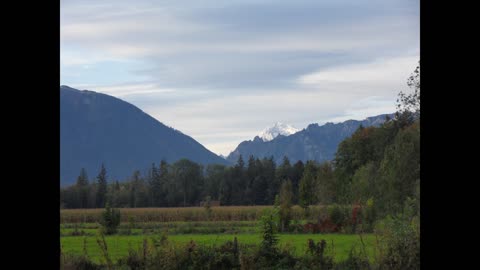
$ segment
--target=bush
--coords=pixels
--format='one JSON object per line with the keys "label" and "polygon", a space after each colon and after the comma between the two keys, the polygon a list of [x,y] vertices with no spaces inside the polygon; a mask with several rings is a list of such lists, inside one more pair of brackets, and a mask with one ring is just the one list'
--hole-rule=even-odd
{"label": "bush", "polygon": [[345,216],[342,208],[338,205],[334,204],[330,209],[329,213],[330,217],[330,220],[336,225],[340,227],[344,224]]}
{"label": "bush", "polygon": [[418,219],[415,217],[411,217],[407,218],[401,215],[394,217],[389,216],[385,219],[377,224],[376,232],[379,236],[383,245],[379,247],[382,255],[379,259],[379,264],[382,269],[390,269],[394,270],[407,269],[420,269],[420,236]]}
{"label": "bush", "polygon": [[128,269],[134,270],[145,269],[145,261],[141,253],[140,252],[135,250],[130,247],[129,250],[128,254],[126,257],[119,260],[117,265],[121,267],[122,266],[128,266]]}
{"label": "bush", "polygon": [[368,232],[372,232],[374,227],[374,224],[376,220],[377,216],[377,214],[374,203],[373,198],[369,198],[371,199],[368,199],[365,206],[364,211],[362,211],[363,217],[363,227],[364,231]]}
{"label": "bush", "polygon": [[252,249],[248,249],[240,251],[239,257],[240,269],[243,270],[255,269],[255,255]]}
{"label": "bush", "polygon": [[279,222],[280,224],[279,210],[276,206],[272,209],[266,210],[264,214],[261,219],[261,229],[263,237],[260,247],[260,252],[261,256],[265,257],[266,260],[274,260],[278,254],[278,250],[277,246],[278,242],[278,237],[277,232]]}
{"label": "bush", "polygon": [[102,226],[102,233],[106,234],[107,235],[115,234],[120,223],[120,211],[116,209],[109,207],[111,206],[107,203],[104,211],[102,214],[101,222],[100,223]]}
{"label": "bush", "polygon": [[210,220],[212,215],[211,202],[211,196],[206,196],[204,204],[204,208],[206,213],[207,219],[208,220]]}
{"label": "bush", "polygon": [[97,270],[104,269],[102,266],[95,263],[91,261],[88,257],[81,255],[82,256],[72,255],[67,255],[69,256],[64,256],[64,258],[62,262],[61,263],[60,269],[65,270],[72,269]]}
{"label": "bush", "polygon": [[370,264],[367,258],[355,249],[355,247],[351,247],[353,248],[350,250],[348,258],[344,261],[338,264],[337,268],[341,269],[356,270],[370,270],[371,268]]}
{"label": "bush", "polygon": [[333,269],[334,265],[333,258],[329,253],[327,247],[326,241],[322,239],[322,240],[316,243],[311,239],[309,239],[307,245],[308,243],[308,248],[305,255],[299,259],[294,269],[319,269],[324,270]]}

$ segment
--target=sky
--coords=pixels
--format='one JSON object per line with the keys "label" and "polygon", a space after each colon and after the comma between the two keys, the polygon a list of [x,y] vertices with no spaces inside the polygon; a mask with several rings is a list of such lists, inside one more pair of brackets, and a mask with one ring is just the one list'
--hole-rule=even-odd
{"label": "sky", "polygon": [[163,123],[192,137],[216,154],[228,155],[242,141],[252,139],[266,127],[281,121],[302,130],[312,123],[340,122],[350,119],[363,119],[367,117],[395,111],[395,102],[399,91],[409,92],[406,81],[420,60],[419,21],[419,0],[318,0],[314,1],[242,0],[217,1],[207,0],[177,1],[117,0],[94,1],[86,0],[61,0],[61,84],[82,90],[90,90],[111,95],[133,104]]}

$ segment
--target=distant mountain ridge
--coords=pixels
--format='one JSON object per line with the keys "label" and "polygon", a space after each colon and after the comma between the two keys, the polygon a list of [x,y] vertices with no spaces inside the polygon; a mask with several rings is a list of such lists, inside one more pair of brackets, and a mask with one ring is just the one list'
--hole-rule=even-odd
{"label": "distant mountain ridge", "polygon": [[150,167],[152,163],[158,163],[163,159],[170,163],[174,162],[182,158],[187,158],[195,162],[203,164],[229,164],[226,160],[213,153],[192,138],[179,131],[165,125],[133,105],[120,99],[108,95],[86,90],[81,91],[67,86],[60,86],[60,179],[61,185],[74,183],[81,169],[85,167],[91,180],[98,174],[101,163],[105,163],[109,179],[124,180],[131,176],[134,170],[144,170]]}
{"label": "distant mountain ridge", "polygon": [[340,142],[351,135],[361,125],[365,127],[370,126],[379,126],[385,121],[386,115],[393,119],[394,113],[391,114],[384,114],[367,118],[361,121],[355,120],[349,120],[336,124],[329,122],[323,125],[311,124],[306,128],[291,135],[287,136],[280,135],[269,141],[265,141],[258,136],[251,140],[240,143],[235,150],[228,155],[227,160],[233,163],[237,161],[240,155],[245,159],[252,155],[257,158],[260,158],[273,156],[278,165],[286,155],[293,163],[299,160],[305,161],[309,160],[324,161],[332,160]]}

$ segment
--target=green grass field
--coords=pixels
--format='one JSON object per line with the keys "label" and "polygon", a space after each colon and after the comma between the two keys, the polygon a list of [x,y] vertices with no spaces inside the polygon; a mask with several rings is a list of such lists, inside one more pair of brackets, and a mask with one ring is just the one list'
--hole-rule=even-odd
{"label": "green grass field", "polygon": [[[220,221],[213,222],[205,221],[201,222],[158,222],[138,223],[134,224],[124,223],[120,224],[118,230],[118,234],[123,235],[129,234],[138,235],[142,234],[144,235],[159,234],[166,230],[169,235],[178,234],[225,234],[254,233],[259,233],[258,221],[228,221],[230,222]],[[65,223],[60,225],[60,236],[81,236],[85,235],[90,236],[95,236],[98,232],[101,226],[97,223]]]}
{"label": "green grass field", "polygon": [[[322,239],[327,240],[327,247],[331,247],[333,241],[333,249],[335,261],[341,261],[346,259],[351,248],[355,245],[360,251],[362,247],[359,235],[337,234],[279,234],[280,247],[287,245],[294,248],[296,255],[301,255],[305,253],[308,239],[312,239],[316,242]],[[203,234],[190,234],[186,235],[169,235],[167,239],[176,245],[184,245],[192,240],[201,245],[221,245],[227,241],[232,240],[236,236],[239,244],[259,244],[261,240],[260,234],[216,234],[218,235],[211,234],[207,235]],[[96,240],[96,236],[70,236],[66,237],[61,237],[62,252],[79,255],[83,253],[84,239],[86,239],[87,254],[92,260],[97,262],[101,261],[101,252]],[[105,237],[108,247],[109,254],[113,260],[117,259],[128,254],[129,247],[136,249],[140,249],[144,239],[148,239],[152,236],[138,235],[134,235],[126,236],[116,235]],[[373,256],[375,241],[375,236],[371,234],[366,234],[362,237],[366,247],[366,251],[371,259]]]}
{"label": "green grass field", "polygon": [[[258,247],[261,241],[261,234],[258,220],[264,209],[272,206],[248,206],[236,207],[221,206],[213,208],[213,215],[208,219],[204,209],[199,207],[181,208],[120,209],[122,216],[122,222],[118,229],[118,234],[105,237],[107,243],[109,256],[114,261],[127,255],[130,248],[137,250],[142,249],[144,238],[151,242],[152,237],[158,237],[165,231],[168,235],[169,242],[181,248],[192,240],[198,245],[219,246],[237,237],[239,245],[254,245]],[[86,243],[87,255],[95,262],[102,262],[102,253],[97,243],[97,238],[100,227],[98,220],[102,210],[98,209],[61,210],[61,223],[60,230],[62,250],[65,254],[81,255],[84,251],[84,239]],[[352,247],[356,247],[358,252],[362,251],[362,246],[359,235],[338,233],[334,234],[304,234],[302,229],[299,233],[279,234],[279,248],[287,247],[297,256],[302,256],[306,252],[309,238],[317,242],[323,239],[327,241],[327,249],[337,262],[346,260]],[[372,260],[376,242],[374,234],[364,234],[363,239],[368,257]],[[295,221],[301,224],[311,222],[315,223],[317,219],[309,220],[303,220],[303,210],[298,207],[293,207],[294,213],[298,216]],[[326,209],[322,207],[312,207],[314,218]]]}

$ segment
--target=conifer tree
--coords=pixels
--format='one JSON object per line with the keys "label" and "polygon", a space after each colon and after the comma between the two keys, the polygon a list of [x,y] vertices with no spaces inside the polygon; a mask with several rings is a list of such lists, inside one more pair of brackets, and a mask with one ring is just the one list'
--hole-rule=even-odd
{"label": "conifer tree", "polygon": [[107,194],[107,175],[105,167],[103,163],[102,163],[100,171],[97,177],[97,185],[96,202],[96,206],[97,208],[101,208],[105,207],[106,200]]}

